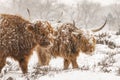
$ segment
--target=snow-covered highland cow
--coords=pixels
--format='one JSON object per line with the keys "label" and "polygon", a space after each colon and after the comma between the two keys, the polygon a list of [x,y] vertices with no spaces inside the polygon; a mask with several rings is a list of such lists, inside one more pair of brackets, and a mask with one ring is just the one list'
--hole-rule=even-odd
{"label": "snow-covered highland cow", "polygon": [[6,62],[6,58],[9,57],[13,58],[14,59],[19,62],[19,64],[23,73],[27,73],[28,63],[30,57],[33,52],[34,48],[38,47],[38,46],[43,48],[47,48],[51,46],[51,43],[52,37],[50,36],[52,31],[51,32],[52,28],[48,22],[44,22],[38,21],[36,23],[32,23],[26,20],[21,17],[16,15],[4,14],[0,14],[0,73],[1,71],[4,66]]}
{"label": "snow-covered highland cow", "polygon": [[[60,27],[59,27],[57,31],[57,35],[55,35],[53,46],[49,49],[45,50],[47,51],[42,51],[44,52],[48,52],[46,53],[49,54],[55,57],[60,57],[64,58],[64,69],[68,69],[68,68],[70,64],[71,63],[72,63],[72,67],[74,68],[78,68],[77,60],[77,56],[78,57],[80,52],[82,52],[86,54],[91,55],[94,50],[95,50],[96,40],[94,37],[94,35],[85,30],[86,31],[77,28],[73,22],[73,24],[71,23],[65,23]],[[91,30],[94,32],[101,30],[105,25],[106,23],[105,21],[104,25],[97,29]],[[48,59],[46,60],[48,64],[50,60],[50,57],[46,58],[45,58],[42,60],[42,58],[38,58],[41,59],[40,61],[45,61],[44,59]],[[42,52],[40,54],[44,54]],[[42,56],[43,55],[39,56],[42,57]]]}

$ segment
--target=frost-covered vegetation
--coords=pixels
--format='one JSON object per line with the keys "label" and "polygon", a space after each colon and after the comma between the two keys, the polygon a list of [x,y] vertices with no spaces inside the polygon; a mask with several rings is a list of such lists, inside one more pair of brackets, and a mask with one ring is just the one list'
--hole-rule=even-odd
{"label": "frost-covered vegetation", "polygon": [[[27,1],[23,0],[8,0],[10,1],[5,0],[6,2],[7,3],[2,3],[2,0],[1,3],[3,5],[0,5],[0,13],[8,13],[20,15],[26,18],[27,19],[29,19],[29,16],[27,12],[27,9],[29,9],[31,14],[30,16],[32,21],[36,20],[37,19],[42,20],[46,20],[52,22],[52,21],[57,22],[70,22],[74,20],[75,20],[76,24],[81,28],[81,27],[86,28],[92,28],[100,26],[104,21],[107,17],[108,20],[106,29],[109,30],[118,30],[120,26],[120,22],[119,24],[120,18],[120,4],[116,3],[105,6],[103,6],[99,3],[95,3],[85,0],[78,1],[76,5],[75,4],[71,6],[70,5],[66,5],[62,3],[58,3],[58,1],[56,0],[31,0]],[[68,4],[70,4],[69,2]]]}
{"label": "frost-covered vegetation", "polygon": [[[52,58],[52,59],[49,64],[49,66],[38,66],[37,62],[37,56],[35,51],[34,54],[31,58],[29,65],[29,71],[27,75],[23,75],[19,67],[18,68],[18,63],[13,60],[12,61],[9,57],[7,60],[7,64],[2,71],[1,78],[1,79],[5,80],[11,78],[13,79],[11,80],[23,80],[21,79],[30,80],[39,80],[37,79],[47,80],[45,79],[52,80],[57,79],[57,77],[61,77],[62,78],[58,80],[64,79],[62,80],[69,79],[71,80],[76,77],[75,76],[79,79],[75,79],[78,80],[80,79],[80,77],[81,75],[86,76],[90,75],[90,71],[92,76],[93,75],[98,74],[98,78],[97,76],[93,78],[91,76],[91,79],[96,80],[96,79],[101,80],[105,78],[100,79],[99,76],[104,77],[110,77],[105,79],[105,80],[109,79],[110,80],[118,80],[120,79],[119,74],[120,76],[120,59],[119,61],[120,53],[120,47],[118,47],[110,48],[109,45],[100,43],[102,44],[96,44],[96,49],[93,55],[91,56],[85,55],[84,53],[80,53],[80,56],[79,56],[77,61],[79,66],[79,69],[71,69],[72,67],[71,65],[68,70],[63,70],[63,59],[61,58]],[[117,35],[113,33],[111,33],[111,38],[109,38],[109,41],[112,41],[112,37],[114,37],[113,43],[117,43],[117,46],[120,46],[120,35]],[[87,78],[81,78],[81,79],[89,80]],[[66,76],[72,76],[71,77],[72,78],[68,78]],[[116,74],[119,77],[115,77]],[[101,73],[105,73],[106,74],[101,74]],[[112,77],[113,75],[114,75],[114,77]],[[62,75],[67,75],[65,76]],[[70,75],[75,75],[73,76]],[[97,33],[96,35],[98,35]],[[108,73],[110,74],[107,74]]]}
{"label": "frost-covered vegetation", "polygon": [[[9,0],[7,4],[5,5],[0,5],[0,13],[7,13],[20,15],[32,21],[39,19],[40,20],[46,20],[50,22],[51,22],[53,27],[57,27],[61,25],[62,23],[75,21],[76,22],[76,26],[79,28],[89,29],[97,27],[104,23],[105,19],[107,19],[107,24],[105,28],[100,32],[94,33],[95,37],[97,40],[96,50],[92,56],[90,56],[80,53],[80,55],[77,60],[79,67],[79,69],[71,69],[71,65],[68,70],[63,70],[63,59],[61,58],[54,58],[50,61],[49,66],[40,66],[37,64],[37,60],[36,53],[32,56],[29,65],[29,71],[27,75],[23,75],[19,67],[18,68],[18,63],[16,62],[12,59],[7,59],[7,63],[2,72],[0,75],[0,79],[3,80],[74,80],[81,80],[79,79],[86,80],[120,80],[120,29],[120,4],[113,4],[106,6],[102,6],[98,3],[93,3],[86,0],[77,3],[76,5],[72,6],[66,5],[61,3],[57,3],[57,1],[55,0],[28,0],[30,1],[22,0]],[[28,14],[27,9],[31,10],[30,11],[30,17]],[[3,4],[2,1],[1,4]]]}

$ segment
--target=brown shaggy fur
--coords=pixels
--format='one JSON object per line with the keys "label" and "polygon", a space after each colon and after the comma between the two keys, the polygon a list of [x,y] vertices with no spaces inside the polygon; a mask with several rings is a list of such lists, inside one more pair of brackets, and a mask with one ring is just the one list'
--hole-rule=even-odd
{"label": "brown shaggy fur", "polygon": [[[85,36],[83,31],[79,30],[73,25],[70,23],[66,23],[62,25],[58,30],[58,34],[54,40],[54,42],[53,46],[49,49],[47,54],[50,54],[55,57],[60,56],[58,57],[63,57],[64,59],[64,69],[67,69],[69,66],[71,62],[73,67],[74,68],[78,68],[77,59],[78,56],[80,51],[81,51],[87,54],[91,54],[94,51],[96,42],[94,38],[94,37],[89,35],[89,38],[88,38]],[[46,61],[50,61],[49,60],[50,58],[48,57]],[[41,61],[43,61],[42,58],[41,59],[40,57]],[[43,54],[42,52],[41,54]],[[46,62],[48,63],[50,62]]]}
{"label": "brown shaggy fur", "polygon": [[49,54],[49,48],[45,48],[37,47],[36,49],[39,61],[39,65],[42,66],[49,65],[50,60],[51,58],[51,54]]}
{"label": "brown shaggy fur", "polygon": [[52,27],[50,26],[45,24],[39,21],[35,23],[31,23],[28,21],[19,16],[15,15],[5,14],[0,14],[0,73],[5,64],[7,56],[8,57],[10,57],[16,60],[17,61],[18,61],[23,73],[27,73],[27,68],[28,62],[30,57],[33,52],[33,49],[37,46],[39,45],[41,47],[45,47],[45,48],[49,46],[50,45],[51,37],[49,37],[50,32],[49,27]]}

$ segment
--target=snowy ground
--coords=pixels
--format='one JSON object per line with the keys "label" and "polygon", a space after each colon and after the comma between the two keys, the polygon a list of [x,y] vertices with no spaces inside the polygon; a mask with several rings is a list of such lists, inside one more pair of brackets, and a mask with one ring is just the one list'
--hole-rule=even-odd
{"label": "snowy ground", "polygon": [[[93,55],[91,56],[85,55],[84,53],[80,53],[80,56],[79,56],[77,61],[79,66],[79,69],[71,69],[71,65],[68,70],[62,70],[63,68],[63,59],[61,58],[53,58],[48,66],[39,67],[36,65],[38,61],[37,62],[37,57],[35,51],[34,54],[31,58],[29,65],[29,73],[27,75],[23,75],[19,67],[18,68],[18,63],[13,60],[9,59],[7,60],[7,64],[2,71],[2,74],[0,76],[0,80],[120,80],[120,48],[118,48],[110,49],[107,45],[97,44],[96,47],[96,49]],[[109,39],[111,40],[119,46],[120,44],[120,35],[118,36],[111,34],[113,36]]]}
{"label": "snowy ground", "polygon": [[97,73],[93,72],[83,71],[76,70],[76,71],[67,72],[65,73],[61,73],[51,77],[52,76],[43,76],[40,78],[38,79],[41,80],[120,80],[120,77],[109,74],[103,73]]}

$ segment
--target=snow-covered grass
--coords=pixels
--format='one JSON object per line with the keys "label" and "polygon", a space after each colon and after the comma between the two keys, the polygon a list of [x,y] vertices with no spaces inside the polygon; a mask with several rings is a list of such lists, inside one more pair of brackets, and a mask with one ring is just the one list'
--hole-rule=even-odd
{"label": "snow-covered grass", "polygon": [[[7,60],[7,64],[6,65],[2,71],[2,75],[1,73],[0,78],[2,80],[10,80],[8,79],[17,80],[120,80],[120,52],[119,48],[110,49],[107,45],[99,44],[97,44],[96,47],[96,49],[92,56],[86,55],[84,53],[80,53],[80,54],[77,60],[79,67],[79,69],[71,69],[71,64],[68,70],[63,70],[63,58],[57,57],[59,58],[52,58],[49,64],[49,66],[43,66],[39,67],[37,66],[38,60],[36,53],[35,51],[34,53],[30,60],[29,67],[29,71],[27,75],[23,75],[21,71],[17,62],[12,59],[8,58]],[[120,45],[120,38],[119,34],[117,37],[115,34],[111,34],[111,38],[108,39],[111,40],[118,45]]]}
{"label": "snow-covered grass", "polygon": [[95,72],[83,71],[75,70],[75,71],[60,73],[53,76],[50,76],[48,75],[40,77],[38,80],[120,80],[120,77],[119,76],[115,76],[111,74],[104,73],[100,73],[96,72],[95,74]]}

